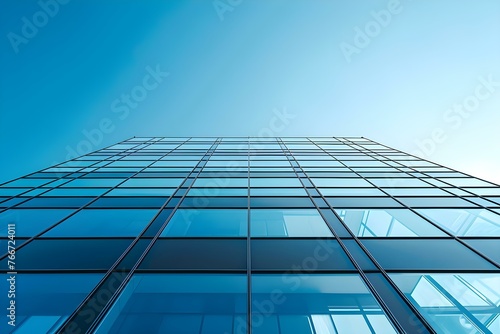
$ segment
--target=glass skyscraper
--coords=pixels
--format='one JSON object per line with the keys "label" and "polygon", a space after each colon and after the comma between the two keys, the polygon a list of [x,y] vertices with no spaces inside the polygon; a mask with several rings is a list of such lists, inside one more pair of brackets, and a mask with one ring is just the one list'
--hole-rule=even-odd
{"label": "glass skyscraper", "polygon": [[238,137],[206,138],[135,137],[112,146],[0,185],[0,269],[4,276],[0,288],[3,311],[0,333],[218,333],[290,334],[435,333],[500,333],[500,186],[362,138],[355,137],[277,138]]}

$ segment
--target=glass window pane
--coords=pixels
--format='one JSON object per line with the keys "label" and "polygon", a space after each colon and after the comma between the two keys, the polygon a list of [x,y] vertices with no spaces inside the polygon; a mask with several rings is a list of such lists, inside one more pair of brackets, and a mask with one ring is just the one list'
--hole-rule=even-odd
{"label": "glass window pane", "polygon": [[247,275],[216,274],[135,274],[107,314],[95,333],[117,333],[121,334],[156,333],[246,333],[247,293]]}
{"label": "glass window pane", "polygon": [[423,271],[428,270],[493,270],[497,268],[454,239],[428,239],[421,238],[417,239],[362,239],[362,242],[368,250],[385,270],[419,270]]}
{"label": "glass window pane", "polygon": [[[83,270],[87,269],[94,270],[108,270],[130,244],[133,239],[110,239],[101,238],[97,239],[35,239],[16,251],[16,270]],[[3,268],[7,268],[7,262],[8,258],[4,258],[0,263]]]}
{"label": "glass window pane", "polygon": [[416,178],[371,178],[370,181],[374,184],[379,187],[386,187],[390,188],[401,187],[429,187],[430,185]]}
{"label": "glass window pane", "polygon": [[108,189],[110,188],[81,188],[77,189],[71,188],[57,188],[52,190],[51,190],[41,195],[42,196],[91,196],[96,197],[101,195],[110,190]]}
{"label": "glass window pane", "polygon": [[15,224],[16,237],[32,237],[58,222],[73,212],[73,210],[65,209],[13,209],[0,213],[0,237],[4,237],[7,236],[7,232],[8,224]]}
{"label": "glass window pane", "polygon": [[447,197],[441,196],[443,197],[400,197],[397,199],[407,206],[414,208],[419,208],[432,207],[436,208],[445,207],[473,208],[478,206],[474,204],[459,197]]}
{"label": "glass window pane", "polygon": [[376,188],[321,188],[319,189],[322,195],[325,196],[379,196],[388,196]]}
{"label": "glass window pane", "polygon": [[218,188],[227,187],[248,187],[248,178],[231,178],[224,174],[220,177],[208,178],[197,178],[192,187]]}
{"label": "glass window pane", "polygon": [[339,162],[334,160],[301,160],[303,161],[299,161],[300,166],[307,167],[325,167],[323,166],[330,167],[340,167],[344,166]]}
{"label": "glass window pane", "polygon": [[19,178],[21,179],[14,180],[1,186],[2,187],[37,187],[48,183],[53,180],[51,179],[47,179],[43,178],[39,179],[31,178]]}
{"label": "glass window pane", "polygon": [[471,246],[490,259],[500,265],[500,243],[498,238],[492,238],[484,239],[486,238],[476,239],[470,239],[466,238],[468,239],[464,239],[464,242]]}
{"label": "glass window pane", "polygon": [[132,178],[123,183],[120,187],[146,187],[144,188],[151,187],[177,187],[185,180],[181,178]]}
{"label": "glass window pane", "polygon": [[500,236],[500,215],[494,213],[490,211],[482,209],[450,209],[419,209],[415,210],[430,220],[446,229],[456,236]]}
{"label": "glass window pane", "polygon": [[[286,276],[280,275],[253,275],[252,280],[252,298],[254,307],[252,309],[252,332],[257,334],[280,333],[340,334],[361,333],[371,334],[370,327],[380,329],[375,333],[397,333],[372,295],[361,280],[358,275],[347,274],[337,275],[309,275],[305,278],[299,275],[287,274]],[[256,305],[265,305],[272,304],[274,308],[264,309]]]}
{"label": "glass window pane", "polygon": [[313,209],[297,210],[289,209],[253,209],[251,212],[251,235],[254,237],[310,237],[333,236],[327,225],[317,210]]}
{"label": "glass window pane", "polygon": [[238,209],[191,209],[178,209],[167,225],[161,236],[172,237],[243,237],[247,235],[247,222],[248,210]]}
{"label": "glass window pane", "polygon": [[173,195],[176,189],[177,188],[115,188],[104,196],[112,196],[127,197],[131,196],[133,197],[138,196],[142,197],[143,196],[156,196],[167,197]]}
{"label": "glass window pane", "polygon": [[364,180],[359,178],[312,178],[313,183],[318,187],[373,187],[371,184]]}
{"label": "glass window pane", "polygon": [[200,197],[223,196],[248,196],[248,188],[191,188],[185,196]]}
{"label": "glass window pane", "polygon": [[136,209],[83,209],[43,235],[45,237],[135,237],[141,232],[154,216],[158,210]]}
{"label": "glass window pane", "polygon": [[385,191],[392,196],[450,196],[450,193],[438,188],[434,187],[435,188],[384,188],[384,192]]}
{"label": "glass window pane", "polygon": [[499,309],[500,301],[500,274],[476,274],[454,273],[452,274],[390,274],[391,278],[438,333],[461,333],[465,334],[474,333],[500,333],[500,313]]}
{"label": "glass window pane", "polygon": [[315,207],[309,197],[250,197],[250,207],[255,208],[261,207],[262,208],[310,208]]}
{"label": "glass window pane", "polygon": [[314,270],[354,270],[354,266],[336,240],[328,239],[297,239],[290,238],[286,239],[252,239],[251,243],[252,261],[252,270],[297,270],[304,267],[309,273],[314,267]]}
{"label": "glass window pane", "polygon": [[[4,316],[5,319],[0,323],[0,333],[10,333],[14,328],[16,333],[54,333],[91,291],[103,276],[103,274],[23,274],[19,273],[16,277],[16,286],[17,286],[15,299],[16,305],[16,327],[13,327],[7,324],[8,318]],[[9,283],[5,278],[0,285],[3,291],[9,291]]]}
{"label": "glass window pane", "polygon": [[246,270],[247,264],[247,242],[246,238],[239,239],[219,238],[214,238],[190,239],[186,238],[178,239],[168,239],[160,238],[155,243],[138,269],[182,269],[194,270],[198,269],[205,270],[222,270],[226,269],[231,270]]}
{"label": "glass window pane", "polygon": [[113,187],[125,180],[123,179],[105,178],[79,178],[65,184],[61,187]]}
{"label": "glass window pane", "polygon": [[395,208],[402,207],[402,205],[393,199],[389,197],[327,197],[327,201],[332,207],[339,208],[376,208],[380,207],[391,208]]}
{"label": "glass window pane", "polygon": [[401,237],[424,236],[446,236],[446,234],[416,214],[406,209],[388,209],[384,210],[372,209],[334,209],[348,227],[354,233],[359,237]]}
{"label": "glass window pane", "polygon": [[302,185],[298,178],[251,178],[250,181],[250,186],[253,187],[302,187]]}
{"label": "glass window pane", "polygon": [[250,195],[253,196],[307,196],[307,193],[304,188],[251,188],[250,191]]}

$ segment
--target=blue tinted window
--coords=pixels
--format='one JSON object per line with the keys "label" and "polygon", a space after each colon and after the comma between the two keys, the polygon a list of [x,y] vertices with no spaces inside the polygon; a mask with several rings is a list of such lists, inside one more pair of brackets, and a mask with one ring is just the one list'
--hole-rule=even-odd
{"label": "blue tinted window", "polygon": [[7,224],[15,224],[16,237],[31,237],[39,233],[58,222],[62,219],[74,211],[73,210],[61,209],[11,209],[0,214],[0,237],[7,236]]}
{"label": "blue tinted window", "polygon": [[267,160],[269,161],[263,160],[254,160],[250,161],[250,166],[253,167],[290,167],[290,162],[286,160]]}
{"label": "blue tinted window", "polygon": [[371,184],[364,180],[359,178],[313,178],[312,180],[314,184],[318,187],[373,187]]}
{"label": "blue tinted window", "polygon": [[306,166],[310,167],[310,166],[314,167],[318,166],[335,167],[341,167],[343,166],[340,162],[332,160],[308,160],[310,161],[305,160],[299,162],[300,165],[305,167]]}
{"label": "blue tinted window", "polygon": [[189,237],[207,236],[234,237],[242,237],[247,235],[247,221],[248,211],[241,209],[178,209],[162,233],[162,236]]}
{"label": "blue tinted window", "polygon": [[104,196],[160,196],[164,197],[167,196],[171,196],[175,192],[176,188],[117,188],[112,190]]}
{"label": "blue tinted window", "polygon": [[339,208],[376,208],[380,207],[384,208],[397,208],[403,206],[397,202],[393,199],[389,197],[330,197],[326,199],[332,207]]}
{"label": "blue tinted window", "polygon": [[397,199],[407,206],[414,208],[423,208],[430,207],[428,208],[455,207],[464,207],[477,208],[477,205],[458,197],[401,197]]}
{"label": "blue tinted window", "polygon": [[416,211],[455,235],[460,236],[500,236],[500,215],[494,213],[490,211],[482,209],[456,209],[450,208],[448,209],[417,209]]}
{"label": "blue tinted window", "polygon": [[199,197],[224,196],[248,196],[248,188],[209,188],[191,188],[186,196]]}
{"label": "blue tinted window", "polygon": [[406,209],[334,209],[348,227],[354,233],[359,237],[394,237],[427,236],[446,236],[446,234],[419,216]]}
{"label": "blue tinted window", "polygon": [[0,187],[37,187],[44,184],[48,183],[53,180],[44,178],[40,179],[30,178],[22,178],[10,182],[3,185]]}
{"label": "blue tinted window", "polygon": [[354,270],[354,267],[336,240],[311,239],[313,240],[291,239],[255,239],[251,241],[252,261],[252,270],[271,270],[275,269],[284,270],[297,270],[297,268],[303,268],[307,271],[318,269],[321,270]]}
{"label": "blue tinted window", "polygon": [[28,208],[72,208],[76,209],[81,207],[85,205],[96,198],[90,197],[35,197],[19,205],[19,207]]}
{"label": "blue tinted window", "polygon": [[489,239],[465,239],[464,241],[469,245],[483,254],[490,259],[494,261],[500,265],[500,244],[498,238],[493,238]]}
{"label": "blue tinted window", "polygon": [[292,210],[294,209],[253,209],[251,212],[251,235],[254,237],[310,237],[331,236],[332,234],[322,217],[316,209]]}
{"label": "blue tinted window", "polygon": [[251,197],[250,200],[250,206],[254,208],[274,208],[310,208],[315,207],[309,197],[288,197],[290,198],[282,197]]}
{"label": "blue tinted window", "polygon": [[500,312],[498,306],[500,299],[500,274],[476,274],[454,273],[452,274],[390,274],[391,278],[438,333],[500,333]]}
{"label": "blue tinted window", "polygon": [[368,239],[363,239],[362,242],[368,250],[381,265],[385,270],[402,270],[406,269],[421,270],[492,270],[496,269],[493,265],[454,239],[426,239],[420,238],[403,240],[393,239],[376,240]]}
{"label": "blue tinted window", "polygon": [[47,192],[40,196],[91,196],[95,197],[99,196],[103,194],[110,189],[106,188],[84,188],[80,189],[64,188],[57,188]]}
{"label": "blue tinted window", "polygon": [[374,188],[319,188],[320,192],[325,196],[382,196],[388,196],[378,189]]}
{"label": "blue tinted window", "polygon": [[439,188],[434,187],[432,188],[384,188],[384,191],[393,196],[449,196],[451,194]]}
{"label": "blue tinted window", "polygon": [[253,187],[302,187],[302,185],[299,179],[295,178],[251,178],[250,181],[250,186]]}
{"label": "blue tinted window", "polygon": [[247,208],[248,204],[248,201],[247,197],[224,197],[188,197],[184,198],[181,204],[181,207],[186,208],[243,208]]}
{"label": "blue tinted window", "polygon": [[83,209],[43,235],[45,237],[69,237],[73,236],[78,237],[91,236],[102,237],[116,237],[137,236],[156,214],[157,210],[127,209],[108,209],[104,210],[96,209]]}
{"label": "blue tinted window", "polygon": [[162,206],[168,199],[168,197],[127,197],[103,197],[96,200],[96,201],[89,205],[92,208],[158,208]]}
{"label": "blue tinted window", "polygon": [[373,178],[369,180],[374,184],[379,187],[386,187],[390,188],[401,187],[429,187],[429,184],[419,179],[415,178]]}
{"label": "blue tinted window", "polygon": [[[285,333],[315,334],[374,333],[397,333],[376,301],[358,275],[307,275],[307,277],[288,273],[283,275],[253,275],[252,280],[252,332],[258,334]],[[272,307],[264,308],[263,305]]]}
{"label": "blue tinted window", "polygon": [[[21,270],[64,270],[68,269],[77,270],[91,269],[96,270],[108,270],[111,266],[122,254],[132,241],[131,239],[58,239],[54,240],[46,239],[41,239],[32,241],[22,248],[17,250],[16,255],[16,269]],[[0,262],[1,268],[7,268],[7,257]]]}
{"label": "blue tinted window", "polygon": [[251,196],[307,196],[307,194],[304,188],[251,188],[250,193]]}
{"label": "blue tinted window", "polygon": [[0,196],[2,196],[9,197],[18,195],[22,193],[24,193],[31,189],[32,188],[0,188]]}
{"label": "blue tinted window", "polygon": [[244,270],[247,266],[247,239],[225,239],[221,238],[199,239],[164,239],[162,238],[157,240],[141,264],[139,269],[209,269],[214,270],[233,269]]}
{"label": "blue tinted window", "polygon": [[132,178],[123,183],[120,187],[142,187],[146,188],[151,187],[177,187],[185,180],[181,178]]}
{"label": "blue tinted window", "polygon": [[113,187],[125,180],[123,179],[105,178],[80,178],[78,179],[74,179],[74,180],[63,185],[63,187]]}
{"label": "blue tinted window", "polygon": [[223,173],[220,177],[206,178],[198,178],[195,182],[193,186],[194,187],[218,188],[233,187],[248,187],[248,178],[239,178],[229,177]]}
{"label": "blue tinted window", "polygon": [[151,333],[246,333],[247,295],[247,280],[245,275],[222,274],[135,274],[108,313],[95,333],[118,333],[122,334]]}
{"label": "blue tinted window", "polygon": [[[15,333],[54,333],[84,299],[104,275],[100,274],[18,274],[16,277],[16,322]],[[0,323],[0,333],[9,333],[13,328],[7,324],[7,316]],[[8,280],[2,279],[0,285],[3,291],[9,291]]]}
{"label": "blue tinted window", "polygon": [[190,167],[195,167],[198,163],[198,161],[177,161],[171,160],[169,161],[158,161],[151,165],[151,167],[171,167],[175,166]]}

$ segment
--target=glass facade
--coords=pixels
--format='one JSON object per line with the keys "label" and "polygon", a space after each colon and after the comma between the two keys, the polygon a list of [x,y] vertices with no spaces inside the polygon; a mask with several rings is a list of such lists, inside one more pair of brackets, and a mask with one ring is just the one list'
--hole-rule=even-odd
{"label": "glass facade", "polygon": [[[500,186],[359,137],[222,137],[218,138],[136,137],[0,185],[0,270],[4,275],[0,292],[5,297],[14,286],[16,295],[2,298],[6,315],[0,324],[0,333],[196,333],[239,334],[450,333],[500,333]],[[14,312],[8,309],[14,300]]]}

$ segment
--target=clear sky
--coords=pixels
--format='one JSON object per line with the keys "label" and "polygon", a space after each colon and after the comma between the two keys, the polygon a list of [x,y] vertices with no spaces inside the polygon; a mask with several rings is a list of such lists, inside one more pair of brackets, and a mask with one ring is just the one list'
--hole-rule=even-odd
{"label": "clear sky", "polygon": [[363,136],[462,171],[500,183],[500,0],[313,0],[135,0],[0,0],[0,147],[1,151],[0,182],[44,168],[78,154],[104,147],[133,136],[254,136],[270,134],[277,136]]}

